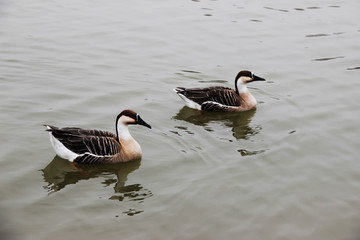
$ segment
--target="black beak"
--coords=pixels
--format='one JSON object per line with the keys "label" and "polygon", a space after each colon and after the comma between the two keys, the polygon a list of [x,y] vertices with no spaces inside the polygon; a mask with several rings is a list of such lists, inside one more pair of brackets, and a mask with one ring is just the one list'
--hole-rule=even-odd
{"label": "black beak", "polygon": [[138,114],[137,117],[137,124],[142,125],[151,129],[151,126],[144,121]]}
{"label": "black beak", "polygon": [[253,81],[265,81],[267,80],[263,78],[255,75],[253,75]]}

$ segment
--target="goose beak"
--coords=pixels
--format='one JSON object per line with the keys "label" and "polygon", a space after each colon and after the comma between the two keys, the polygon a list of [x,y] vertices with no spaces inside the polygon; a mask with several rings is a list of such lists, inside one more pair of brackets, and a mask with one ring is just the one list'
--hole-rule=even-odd
{"label": "goose beak", "polygon": [[265,81],[267,80],[263,78],[255,75],[253,75],[253,81]]}
{"label": "goose beak", "polygon": [[151,129],[151,126],[147,123],[138,115],[137,120],[137,124],[142,125]]}

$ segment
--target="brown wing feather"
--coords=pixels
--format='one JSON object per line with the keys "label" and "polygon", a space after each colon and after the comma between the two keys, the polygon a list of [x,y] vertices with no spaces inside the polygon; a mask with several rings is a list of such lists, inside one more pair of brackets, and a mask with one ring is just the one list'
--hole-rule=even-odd
{"label": "brown wing feather", "polygon": [[103,156],[99,156],[88,154],[83,154],[75,159],[74,162],[79,163],[94,164],[107,163],[111,163],[113,159],[113,157]]}
{"label": "brown wing feather", "polygon": [[97,130],[86,130],[79,128],[59,128],[52,126],[48,126],[51,128],[46,131],[52,132],[52,135],[62,143],[65,147],[74,152],[78,154],[90,153],[91,155],[102,156],[111,156],[116,154],[121,151],[121,145],[117,140],[115,135],[110,132],[103,131]]}
{"label": "brown wing feather", "polygon": [[179,87],[177,88],[177,92],[183,95],[187,98],[201,105],[205,102],[215,102],[228,106],[240,106],[241,104],[241,99],[237,93],[232,89],[227,87],[223,87],[217,86],[218,87],[198,88],[183,88]]}
{"label": "brown wing feather", "polygon": [[207,101],[209,102],[204,102],[201,106],[201,110],[205,111],[222,112],[231,112],[235,110],[233,109],[237,107],[230,106],[227,106],[216,102]]}

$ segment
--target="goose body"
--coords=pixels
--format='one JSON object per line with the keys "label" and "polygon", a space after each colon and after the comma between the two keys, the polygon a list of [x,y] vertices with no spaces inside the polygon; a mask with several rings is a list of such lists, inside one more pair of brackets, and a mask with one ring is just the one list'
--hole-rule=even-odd
{"label": "goose body", "polygon": [[68,127],[60,128],[49,125],[45,125],[46,129],[49,133],[51,143],[54,150],[57,155],[72,162],[83,163],[95,163],[99,164],[112,163],[127,162],[141,158],[142,154],[141,147],[137,142],[130,134],[128,128],[128,124],[139,124],[151,128],[151,126],[141,119],[141,118],[138,114],[131,110],[124,110],[116,117],[116,134],[107,131],[99,130],[90,130],[74,127]]}
{"label": "goose body", "polygon": [[235,90],[231,88],[220,86],[216,86],[204,88],[190,88],[178,87],[173,90],[184,100],[186,106],[195,109],[206,111],[231,112],[237,112],[246,111],[252,109],[256,107],[257,101],[249,91],[246,84],[255,81],[265,81],[265,79],[255,75],[249,71],[245,70],[238,73],[235,79]]}

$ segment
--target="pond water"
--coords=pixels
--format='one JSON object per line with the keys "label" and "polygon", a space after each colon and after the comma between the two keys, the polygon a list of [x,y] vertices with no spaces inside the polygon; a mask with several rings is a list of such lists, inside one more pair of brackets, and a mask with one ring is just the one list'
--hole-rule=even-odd
{"label": "pond water", "polygon": [[[0,5],[0,118],[1,124],[0,147],[0,239],[13,239],[198,239],[360,239],[360,163],[359,159],[360,75],[360,32],[359,1],[250,1],[215,1],[211,0],[185,1],[119,1],[1,0]],[[141,161],[109,166],[75,165],[55,156],[43,124],[102,129],[114,132],[115,115],[128,108],[137,111],[153,129],[130,125],[130,132],[142,147],[143,157]],[[249,87],[259,104],[256,110],[235,114],[201,113],[186,107],[172,89],[177,86],[192,87],[222,86],[233,87],[236,74],[242,69],[248,69],[268,81],[252,83]]]}

